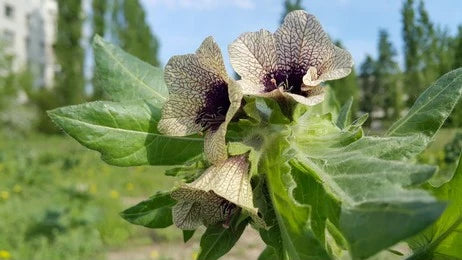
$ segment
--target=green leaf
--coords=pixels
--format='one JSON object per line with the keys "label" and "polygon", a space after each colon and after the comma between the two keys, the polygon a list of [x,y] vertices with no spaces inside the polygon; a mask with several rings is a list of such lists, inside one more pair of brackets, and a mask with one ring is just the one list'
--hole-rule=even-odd
{"label": "green leaf", "polygon": [[193,236],[196,230],[183,230],[183,237],[184,243],[188,242]]}
{"label": "green leaf", "polygon": [[351,120],[351,110],[353,102],[353,97],[350,97],[348,101],[341,107],[338,118],[337,119],[336,125],[341,129],[343,129],[348,125],[350,124]]}
{"label": "green leaf", "polygon": [[[264,251],[260,256],[260,257],[264,257],[266,254],[266,257],[272,257],[269,259],[279,260],[283,260],[287,259],[286,252],[284,249],[283,241],[279,227],[276,222],[274,226],[267,230],[265,229],[260,229],[260,236],[267,246],[267,247]],[[264,219],[266,220],[264,221],[270,221],[268,220]]]}
{"label": "green leaf", "polygon": [[421,94],[409,111],[407,115],[395,122],[390,128],[387,133],[388,136],[403,136],[415,134],[423,134],[428,138],[427,142],[429,142],[448,117],[462,95],[462,68],[446,73],[431,86]]}
{"label": "green leaf", "polygon": [[202,235],[200,243],[201,250],[200,251],[197,260],[214,260],[218,259],[225,254],[231,250],[231,249],[239,239],[248,223],[248,218],[237,225],[238,215],[234,217],[232,222],[229,228],[225,228],[220,225],[215,225],[208,227],[203,235]]}
{"label": "green leaf", "polygon": [[203,142],[202,138],[188,137],[183,138],[164,136],[157,132],[157,123],[160,116],[160,110],[149,100],[121,103],[106,101],[101,101],[59,108],[48,112],[51,119],[67,133],[83,145],[89,148],[100,152],[104,161],[110,164],[120,166],[149,165],[178,165],[197,155],[202,153]]}
{"label": "green leaf", "polygon": [[262,252],[259,256],[258,259],[259,260],[279,260],[282,258],[278,258],[276,251],[273,247],[271,247],[267,246]]}
{"label": "green leaf", "polygon": [[291,193],[298,186],[291,173],[291,169],[287,162],[291,156],[287,154],[287,150],[290,145],[284,137],[276,137],[268,146],[263,156],[261,163],[261,172],[267,176],[268,187],[279,228],[280,236],[282,239],[283,249],[282,254],[287,253],[288,259],[295,260],[324,259],[331,259],[323,247],[323,241],[316,237],[309,220],[312,211],[310,207],[296,202]]}
{"label": "green leaf", "polygon": [[198,178],[210,165],[206,160],[203,154],[194,157],[187,161],[182,165],[166,170],[165,173],[166,176],[172,176],[181,179],[187,183],[191,182]]}
{"label": "green leaf", "polygon": [[409,244],[415,253],[409,259],[417,260],[434,259],[462,259],[462,154],[460,155],[458,166],[452,180],[438,188],[432,188],[434,194],[440,199],[449,203],[447,208],[438,220],[431,226],[423,232],[409,241]]}
{"label": "green leaf", "polygon": [[125,52],[118,47],[103,40],[100,36],[96,35],[93,41],[96,68],[95,75],[97,85],[102,88],[113,101],[122,101],[146,99],[152,99],[155,106],[160,107],[166,100],[168,96],[168,91],[163,78],[163,70],[152,66]]}
{"label": "green leaf", "polygon": [[347,241],[350,252],[354,259],[363,259],[391,246],[398,242],[419,232],[436,220],[444,209],[444,205],[438,202],[429,194],[422,190],[406,188],[421,184],[430,178],[436,170],[434,166],[418,165],[403,161],[413,156],[416,149],[420,149],[424,144],[420,135],[382,138],[374,137],[362,137],[362,130],[357,126],[353,125],[344,130],[340,130],[329,120],[329,116],[314,116],[307,113],[294,123],[292,130],[295,138],[292,147],[295,151],[291,161],[293,178],[300,178],[302,173],[308,176],[295,181],[303,192],[297,196],[297,188],[293,192],[293,196],[300,204],[311,207],[315,215],[309,216],[311,225],[319,241],[322,241],[326,218],[334,225]]}
{"label": "green leaf", "polygon": [[169,192],[159,192],[148,199],[130,208],[123,211],[120,214],[124,219],[133,224],[144,226],[150,228],[164,228],[169,226],[173,224],[172,219],[172,212],[171,207],[176,204],[176,201],[171,198]]}
{"label": "green leaf", "polygon": [[308,107],[308,111],[310,114],[321,115],[328,113],[331,113],[333,118],[335,119],[338,117],[339,109],[339,104],[337,98],[335,97],[335,93],[332,88],[333,87],[327,86],[325,92],[325,96],[324,101],[314,106]]}

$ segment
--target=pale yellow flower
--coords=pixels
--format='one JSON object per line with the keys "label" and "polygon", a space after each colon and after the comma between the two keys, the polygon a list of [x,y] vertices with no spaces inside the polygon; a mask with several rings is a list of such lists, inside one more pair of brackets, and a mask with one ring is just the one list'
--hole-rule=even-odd
{"label": "pale yellow flower", "polygon": [[173,207],[173,221],[176,226],[185,230],[193,230],[202,225],[206,226],[221,222],[227,226],[233,215],[241,209],[249,213],[258,225],[263,226],[264,224],[257,214],[257,210],[253,204],[253,197],[249,174],[249,165],[246,155],[241,155],[228,158],[225,162],[212,166],[205,171],[198,179],[191,183],[182,185],[171,193],[172,198],[179,202]]}
{"label": "pale yellow flower", "polygon": [[169,89],[170,97],[163,107],[161,119],[158,124],[158,129],[161,133],[172,136],[185,136],[205,132],[204,149],[207,159],[214,164],[226,160],[227,156],[225,137],[227,126],[241,104],[242,94],[238,84],[227,75],[220,49],[212,37],[207,37],[194,54],[175,56],[169,60],[165,68],[165,81]]}
{"label": "pale yellow flower", "polygon": [[310,106],[322,102],[324,98],[324,89],[319,85],[325,81],[338,79],[347,76],[351,71],[353,64],[351,55],[346,51],[334,45],[324,31],[316,18],[302,10],[298,10],[289,13],[285,18],[283,23],[274,34],[266,30],[244,33],[229,46],[230,61],[233,67],[243,80],[238,81],[244,94],[279,98],[283,97]]}

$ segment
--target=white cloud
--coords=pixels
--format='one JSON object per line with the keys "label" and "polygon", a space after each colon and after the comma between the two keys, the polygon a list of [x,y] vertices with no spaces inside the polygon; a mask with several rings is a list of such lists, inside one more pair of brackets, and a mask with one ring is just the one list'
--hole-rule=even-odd
{"label": "white cloud", "polygon": [[254,9],[256,5],[254,0],[144,0],[145,4],[152,8],[161,6],[173,9],[184,9],[207,10],[212,10],[218,8],[231,7],[235,7],[241,9]]}

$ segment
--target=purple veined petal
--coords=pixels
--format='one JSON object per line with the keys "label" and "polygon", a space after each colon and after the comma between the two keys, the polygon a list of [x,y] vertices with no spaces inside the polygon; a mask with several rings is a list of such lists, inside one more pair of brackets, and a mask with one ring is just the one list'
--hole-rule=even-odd
{"label": "purple veined petal", "polygon": [[195,181],[191,183],[182,185],[171,193],[172,198],[177,199],[179,203],[186,202],[195,204],[196,209],[187,208],[183,209],[183,204],[179,204],[182,208],[174,211],[174,219],[178,220],[183,219],[187,215],[185,211],[200,210],[199,217],[200,221],[196,219],[189,221],[197,225],[198,222],[205,224],[212,224],[226,220],[240,208],[250,214],[256,223],[264,226],[264,222],[258,217],[257,210],[253,204],[253,197],[249,173],[249,163],[247,160],[247,155],[237,155],[229,158],[220,164],[214,165],[209,168]]}

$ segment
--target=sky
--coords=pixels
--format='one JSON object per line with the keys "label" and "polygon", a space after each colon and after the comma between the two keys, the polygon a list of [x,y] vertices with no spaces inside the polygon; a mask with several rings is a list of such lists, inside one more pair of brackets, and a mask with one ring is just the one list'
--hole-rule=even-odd
{"label": "sky", "polygon": [[[222,49],[228,69],[230,69],[228,61],[227,46],[232,42],[242,33],[249,31],[256,31],[263,28],[274,32],[279,24],[283,10],[283,0],[141,0],[146,9],[148,22],[160,42],[160,59],[164,66],[171,56],[194,52],[206,36],[213,36]],[[403,0],[303,0],[305,10],[317,17],[330,36],[334,39],[340,39],[344,45],[352,54],[356,64],[360,64],[367,54],[376,55],[376,48],[379,29],[386,29],[389,33],[392,41],[399,54],[398,58],[402,64],[401,18],[400,13]],[[447,28],[451,34],[456,34],[457,26],[462,23],[462,0],[424,0],[426,7],[433,22]]]}

